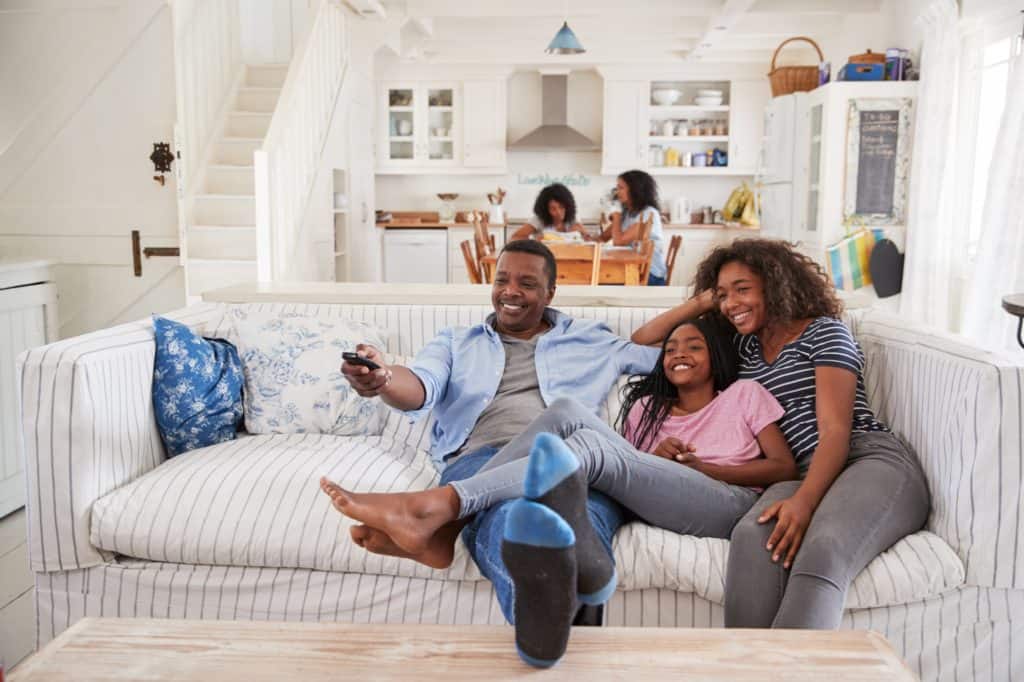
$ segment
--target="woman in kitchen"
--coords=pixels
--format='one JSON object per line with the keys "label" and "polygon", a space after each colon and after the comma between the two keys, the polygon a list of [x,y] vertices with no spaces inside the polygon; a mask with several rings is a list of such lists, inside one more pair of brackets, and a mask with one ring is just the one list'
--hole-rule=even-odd
{"label": "woman in kitchen", "polygon": [[[576,202],[570,190],[562,184],[554,183],[543,188],[538,195],[533,208],[533,217],[513,234],[511,240],[530,239],[550,240],[577,239],[591,239],[581,224],[576,221]],[[579,237],[571,233],[579,233]]]}
{"label": "woman in kitchen", "polygon": [[656,181],[647,173],[640,170],[630,170],[618,176],[615,191],[615,196],[622,210],[620,214],[617,210],[618,206],[613,207],[611,214],[611,225],[601,234],[600,241],[610,241],[617,246],[626,246],[644,238],[653,241],[654,247],[647,284],[651,286],[663,286],[667,284],[666,278],[667,272],[664,232],[658,205],[658,191]]}

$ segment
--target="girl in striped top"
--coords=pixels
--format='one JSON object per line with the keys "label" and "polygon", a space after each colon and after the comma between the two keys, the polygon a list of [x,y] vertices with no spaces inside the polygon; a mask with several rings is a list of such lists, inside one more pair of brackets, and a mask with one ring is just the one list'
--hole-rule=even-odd
{"label": "girl in striped top", "polygon": [[802,479],[773,484],[732,531],[726,581],[725,624],[730,627],[837,628],[840,622],[847,590],[853,578],[878,554],[925,524],[929,510],[929,491],[919,463],[903,442],[875,417],[867,402],[863,379],[864,355],[847,327],[839,320],[841,304],[821,267],[783,241],[744,239],[716,249],[699,265],[696,281],[697,295],[638,329],[633,336],[635,343],[656,344],[677,322],[715,309],[735,327],[741,378],[756,380],[773,394],[786,411],[779,424],[797,460]]}

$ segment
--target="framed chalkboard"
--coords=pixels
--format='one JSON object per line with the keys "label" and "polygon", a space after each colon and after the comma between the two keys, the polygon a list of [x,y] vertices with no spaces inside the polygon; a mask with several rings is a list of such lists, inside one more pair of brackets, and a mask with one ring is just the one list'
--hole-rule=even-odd
{"label": "framed chalkboard", "polygon": [[911,143],[911,128],[913,100],[906,98],[851,99],[847,123],[847,150],[844,207],[843,215],[846,222],[872,225],[900,225],[905,222]]}

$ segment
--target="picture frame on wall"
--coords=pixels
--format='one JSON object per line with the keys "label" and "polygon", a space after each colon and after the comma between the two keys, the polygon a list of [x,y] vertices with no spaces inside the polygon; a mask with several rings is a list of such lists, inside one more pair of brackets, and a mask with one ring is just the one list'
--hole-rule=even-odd
{"label": "picture frame on wall", "polygon": [[906,220],[912,142],[913,100],[909,98],[864,98],[850,100],[847,121],[847,135],[843,219],[846,224],[881,225],[904,225]]}

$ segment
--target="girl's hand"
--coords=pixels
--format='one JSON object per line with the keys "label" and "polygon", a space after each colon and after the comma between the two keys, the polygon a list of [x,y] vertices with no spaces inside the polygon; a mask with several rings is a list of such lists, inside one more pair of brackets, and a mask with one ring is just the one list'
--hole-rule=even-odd
{"label": "girl's hand", "polygon": [[674,437],[669,437],[662,441],[655,449],[654,454],[661,457],[684,464],[691,465],[699,460],[695,457],[696,447],[692,444],[686,444]]}
{"label": "girl's hand", "polygon": [[767,508],[758,519],[758,523],[767,523],[772,517],[777,518],[775,527],[767,542],[766,549],[772,552],[772,562],[778,562],[781,556],[785,556],[783,567],[790,568],[811,520],[813,513],[812,506],[798,496],[794,496],[787,499],[776,502]]}
{"label": "girl's hand", "polygon": [[715,307],[714,293],[710,288],[697,294],[694,299],[697,303],[701,314],[712,311]]}

